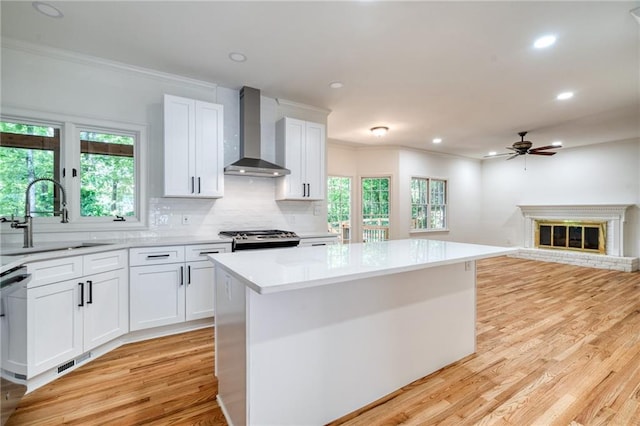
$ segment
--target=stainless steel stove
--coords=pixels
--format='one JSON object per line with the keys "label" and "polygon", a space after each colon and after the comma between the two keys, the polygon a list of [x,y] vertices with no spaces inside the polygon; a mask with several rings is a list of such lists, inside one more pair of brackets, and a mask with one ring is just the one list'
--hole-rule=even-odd
{"label": "stainless steel stove", "polygon": [[300,239],[295,232],[279,230],[244,230],[240,231],[223,231],[218,234],[233,239],[232,247],[232,251],[254,249],[278,248],[285,247],[294,247],[299,244]]}

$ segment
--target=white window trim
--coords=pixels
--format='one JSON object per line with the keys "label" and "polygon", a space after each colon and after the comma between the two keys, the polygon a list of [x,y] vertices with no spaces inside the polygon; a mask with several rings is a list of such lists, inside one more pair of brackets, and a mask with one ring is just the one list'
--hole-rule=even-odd
{"label": "white window trim", "polygon": [[[110,132],[130,134],[136,137],[135,152],[136,188],[136,216],[127,218],[122,222],[114,222],[112,217],[89,218],[80,216],[80,201],[78,196],[69,196],[69,194],[80,194],[80,179],[74,179],[69,172],[61,180],[69,199],[69,223],[65,224],[60,223],[60,219],[55,217],[34,217],[34,230],[35,234],[42,233],[75,232],[82,231],[127,231],[148,229],[147,201],[147,150],[148,144],[147,133],[147,126],[143,124],[106,120],[102,119],[7,107],[3,107],[2,114],[0,120],[38,125],[46,125],[60,129],[61,157],[68,171],[70,165],[80,166],[80,152],[68,148],[74,146],[79,139],[80,130],[89,129]],[[23,231],[2,227],[0,233],[14,233]]]}
{"label": "white window trim", "polygon": [[[332,174],[328,174],[327,179],[331,177],[342,178],[346,178],[350,179],[350,188],[349,195],[350,199],[349,206],[350,212],[349,216],[350,236],[349,243],[354,243],[354,231],[355,225],[354,221],[355,195],[354,181],[355,183],[356,176],[352,175]],[[328,200],[328,183],[327,186],[327,195],[326,199]]]}
{"label": "white window trim", "polygon": [[[444,181],[445,183],[445,228],[411,228],[410,226],[409,234],[434,233],[445,233],[450,231],[449,226],[449,205],[448,201],[449,197],[449,179],[441,177],[429,176],[423,176],[411,175],[409,189],[411,191],[411,181],[414,179],[422,179],[430,181],[433,180]],[[413,218],[411,214],[413,204],[411,198],[411,192],[409,197],[410,205],[410,224]],[[429,202],[427,205],[428,207],[432,204]],[[430,194],[428,194],[429,200],[430,201]]]}
{"label": "white window trim", "polygon": [[395,217],[394,213],[395,203],[393,202],[394,198],[394,173],[374,173],[372,174],[363,174],[357,176],[358,181],[356,198],[357,197],[357,209],[357,221],[353,221],[353,225],[357,227],[357,240],[352,237],[351,242],[362,242],[363,222],[363,210],[362,199],[363,195],[362,184],[362,180],[368,178],[389,178],[389,240],[392,240],[394,236],[393,224],[395,223]]}

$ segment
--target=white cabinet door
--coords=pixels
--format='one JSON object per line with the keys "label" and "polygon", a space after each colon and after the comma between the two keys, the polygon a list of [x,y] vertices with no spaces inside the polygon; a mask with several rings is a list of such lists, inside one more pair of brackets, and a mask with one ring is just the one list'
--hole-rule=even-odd
{"label": "white cabinet door", "polygon": [[223,106],[165,94],[164,101],[164,163],[165,167],[164,186],[164,195],[179,197],[205,197],[214,198],[223,196]]}
{"label": "white cabinet door", "polygon": [[325,134],[326,130],[324,124],[314,123],[285,117],[276,124],[276,158],[278,163],[282,164],[291,171],[291,174],[278,179],[277,200],[324,200],[325,186],[325,153],[326,147]]}
{"label": "white cabinet door", "polygon": [[184,263],[180,264],[172,264],[134,267],[130,268],[130,331],[177,323],[185,320],[185,270]]}
{"label": "white cabinet door", "polygon": [[322,246],[333,245],[338,243],[338,239],[336,235],[336,237],[323,237],[301,238],[298,247],[303,247]]}
{"label": "white cabinet door", "polygon": [[127,333],[129,329],[128,315],[129,311],[128,300],[128,272],[125,268],[93,275],[85,277],[85,306],[83,310],[83,343],[85,352]]}
{"label": "white cabinet door", "polygon": [[214,317],[214,266],[212,262],[208,261],[199,261],[197,262],[187,262],[187,271],[186,302],[186,321],[203,318]]}
{"label": "white cabinet door", "polygon": [[85,284],[80,280],[70,280],[29,289],[27,295],[28,313],[27,322],[28,374],[29,378],[67,361],[83,353],[82,318],[82,309],[86,304],[86,298],[81,297],[82,293],[81,289]]}
{"label": "white cabinet door", "polygon": [[308,122],[306,124],[306,139],[304,157],[305,178],[307,185],[307,199],[316,200],[321,200],[325,198],[325,183],[326,179],[325,168],[325,126],[320,124]]}
{"label": "white cabinet door", "polygon": [[224,192],[224,180],[223,169],[224,165],[223,150],[223,106],[204,102],[195,101],[196,117],[195,164],[196,187],[195,191],[198,196],[215,197],[222,197]]}
{"label": "white cabinet door", "polygon": [[194,100],[169,95],[165,95],[164,100],[164,192],[165,196],[186,196],[192,194],[192,182],[195,154],[195,104]]}

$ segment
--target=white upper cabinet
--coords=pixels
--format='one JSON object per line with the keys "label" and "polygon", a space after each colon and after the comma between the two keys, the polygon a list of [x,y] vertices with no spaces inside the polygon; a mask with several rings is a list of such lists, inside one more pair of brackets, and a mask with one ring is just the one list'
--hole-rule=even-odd
{"label": "white upper cabinet", "polygon": [[325,162],[326,143],[325,138],[325,125],[291,118],[282,118],[276,125],[276,156],[278,164],[282,164],[291,171],[290,175],[279,178],[276,199],[281,200],[322,200],[325,196],[325,183],[326,179]]}
{"label": "white upper cabinet", "polygon": [[223,106],[206,102],[169,95],[164,95],[164,161],[165,165],[164,188],[164,195],[168,197],[193,197],[218,198],[223,196],[224,191],[223,168]]}

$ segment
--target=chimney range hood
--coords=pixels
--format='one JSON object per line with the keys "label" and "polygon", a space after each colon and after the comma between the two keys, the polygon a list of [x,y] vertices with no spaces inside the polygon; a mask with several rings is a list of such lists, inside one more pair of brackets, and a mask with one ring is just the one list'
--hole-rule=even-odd
{"label": "chimney range hood", "polygon": [[260,112],[260,90],[245,86],[240,91],[240,159],[224,168],[224,173],[228,175],[250,176],[263,177],[277,177],[287,175],[291,173],[288,169],[266,161],[261,158],[261,135]]}

